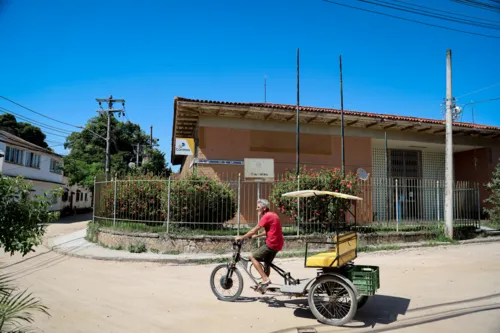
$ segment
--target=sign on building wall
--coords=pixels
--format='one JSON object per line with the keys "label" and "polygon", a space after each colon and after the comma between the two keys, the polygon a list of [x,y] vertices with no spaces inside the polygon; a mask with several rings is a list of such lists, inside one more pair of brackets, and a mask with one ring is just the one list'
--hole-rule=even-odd
{"label": "sign on building wall", "polygon": [[245,178],[248,180],[274,181],[274,159],[244,158],[244,170]]}
{"label": "sign on building wall", "polygon": [[194,139],[190,138],[176,138],[175,150],[175,154],[178,155],[194,155]]}
{"label": "sign on building wall", "polygon": [[244,163],[243,161],[237,160],[226,160],[208,159],[195,159],[194,162],[196,164],[207,164],[226,165],[243,165]]}

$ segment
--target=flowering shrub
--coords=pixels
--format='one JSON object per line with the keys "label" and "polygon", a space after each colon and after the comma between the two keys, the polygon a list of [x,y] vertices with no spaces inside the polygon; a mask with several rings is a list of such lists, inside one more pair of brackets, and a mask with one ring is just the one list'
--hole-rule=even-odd
{"label": "flowering shrub", "polygon": [[[129,176],[124,179],[119,179],[116,184],[116,219],[147,221],[161,221],[165,220],[165,215],[162,208],[162,193],[166,191],[168,184],[168,180],[157,177],[151,176]],[[97,184],[96,188],[102,198],[96,197],[96,204],[98,204],[98,216],[109,218],[113,218],[114,208],[114,182]]]}
{"label": "flowering shrub", "polygon": [[359,196],[361,192],[358,175],[354,173],[347,173],[343,178],[340,168],[328,169],[324,168],[317,170],[304,168],[300,172],[300,185],[293,170],[286,173],[284,179],[276,182],[271,193],[271,201],[282,214],[289,217],[290,221],[296,223],[300,220],[300,228],[306,230],[311,229],[316,231],[327,230],[331,230],[332,225],[343,217],[342,213],[350,207],[350,200],[340,198],[332,196],[323,196],[304,198],[300,198],[300,206],[299,219],[297,215],[298,198],[282,197],[284,193],[300,190],[323,190]]}
{"label": "flowering shrub", "polygon": [[[229,184],[218,180],[192,173],[188,176],[172,183],[171,188],[170,217],[170,221],[179,227],[210,229],[220,226],[225,222],[234,218],[237,210],[234,191]],[[167,206],[166,202],[168,195],[165,190],[163,197],[165,210]]]}

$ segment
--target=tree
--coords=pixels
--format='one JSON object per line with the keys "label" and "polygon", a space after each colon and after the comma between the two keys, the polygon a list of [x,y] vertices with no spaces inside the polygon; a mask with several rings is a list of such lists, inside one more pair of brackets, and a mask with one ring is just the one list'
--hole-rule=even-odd
{"label": "tree", "polygon": [[[64,170],[69,179],[70,185],[79,184],[92,188],[94,176],[105,172],[106,156],[106,141],[102,138],[106,138],[107,126],[107,115],[93,117],[89,120],[82,131],[73,133],[66,139],[65,148],[70,149],[70,153],[65,157],[64,164]],[[149,136],[141,129],[139,125],[129,121],[125,122],[121,122],[115,117],[111,115],[110,148],[110,170],[112,174],[115,171],[122,174],[130,172],[128,164],[136,161],[136,155],[135,151],[137,144],[144,145],[148,142]],[[161,164],[161,157],[157,156],[152,168],[156,170],[163,168],[158,166]]]}
{"label": "tree", "polygon": [[62,195],[62,189],[56,189],[47,192],[43,195],[32,196],[33,187],[31,182],[25,181],[22,177],[12,178],[13,177],[0,176],[0,210],[0,247],[12,255],[17,252],[21,252],[24,257],[27,253],[34,251],[33,248],[37,246],[41,243],[41,239],[45,231],[44,224],[54,221],[59,217],[58,213],[49,212],[49,208],[54,197],[58,197]]}
{"label": "tree", "polygon": [[492,177],[489,183],[486,184],[486,188],[490,191],[490,196],[484,201],[490,204],[490,208],[486,208],[484,209],[489,216],[490,220],[492,223],[500,225],[500,162],[496,167],[492,174]]}
{"label": "tree", "polygon": [[165,153],[160,151],[156,148],[150,149],[152,148],[146,148],[144,154],[149,157],[143,160],[142,164],[140,167],[140,171],[144,173],[152,173],[157,175],[161,175],[165,177],[169,177],[172,172],[171,168],[168,165],[165,158]]}
{"label": "tree", "polygon": [[18,122],[15,116],[7,113],[7,114],[0,115],[0,130],[3,130],[21,138],[22,139],[46,149],[50,146],[45,142],[46,136],[40,128],[29,123],[23,122]]}

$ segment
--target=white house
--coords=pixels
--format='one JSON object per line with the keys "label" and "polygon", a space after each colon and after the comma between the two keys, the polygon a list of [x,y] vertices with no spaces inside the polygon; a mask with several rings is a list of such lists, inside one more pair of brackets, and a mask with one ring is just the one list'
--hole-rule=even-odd
{"label": "white house", "polygon": [[[22,176],[33,183],[34,194],[41,195],[46,191],[56,187],[64,187],[62,167],[62,156],[51,151],[31,143],[7,132],[0,130],[0,152],[3,157],[0,157],[0,173],[5,176],[11,176],[13,177]],[[51,211],[61,210],[61,198],[55,198],[50,209]]]}
{"label": "white house", "polygon": [[34,195],[41,195],[52,188],[59,187],[63,188],[64,192],[62,197],[54,199],[50,208],[51,211],[60,211],[64,213],[72,213],[92,206],[92,195],[91,191],[76,185],[68,186],[68,179],[63,174],[62,167],[63,163],[62,156],[58,154],[22,139],[10,133],[0,130],[0,174],[13,177],[22,176],[33,183]]}

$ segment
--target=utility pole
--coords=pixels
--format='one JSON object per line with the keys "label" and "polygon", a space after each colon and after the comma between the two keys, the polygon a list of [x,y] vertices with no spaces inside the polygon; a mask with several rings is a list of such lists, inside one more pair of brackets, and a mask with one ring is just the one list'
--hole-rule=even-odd
{"label": "utility pole", "polygon": [[299,48],[297,48],[297,63],[296,68],[297,66],[297,74],[296,72],[297,79],[297,92],[296,90],[297,96],[296,117],[296,173],[297,177],[299,175],[300,161],[300,119],[299,115],[300,95],[300,77],[299,66],[300,62],[299,57]]}
{"label": "utility pole", "polygon": [[139,167],[139,157],[140,147],[140,143],[137,143],[136,159],[136,167]]}
{"label": "utility pole", "polygon": [[343,97],[343,89],[342,68],[342,57],[340,54],[339,58],[340,66],[340,93],[341,115],[341,156],[342,174],[343,179],[345,176],[345,154],[344,133],[344,118]]}
{"label": "utility pole", "polygon": [[444,214],[445,220],[445,234],[451,239],[453,239],[453,196],[454,192],[453,179],[453,143],[452,138],[453,108],[452,85],[452,64],[451,59],[452,57],[450,48],[447,50],[446,67],[446,149],[445,172],[446,185],[445,190],[445,202],[444,206],[445,208]]}
{"label": "utility pole", "polygon": [[[110,152],[110,138],[111,116],[114,113],[118,113],[120,117],[121,115],[125,115],[124,109],[113,109],[113,104],[117,102],[122,103],[123,108],[125,104],[125,99],[113,99],[112,95],[111,95],[106,99],[99,98],[95,98],[102,110],[96,110],[100,114],[107,114],[107,125],[106,148],[106,170],[105,168],[106,176],[106,180],[109,180]],[[102,104],[103,102],[108,104],[108,109],[106,110],[102,109]]]}

